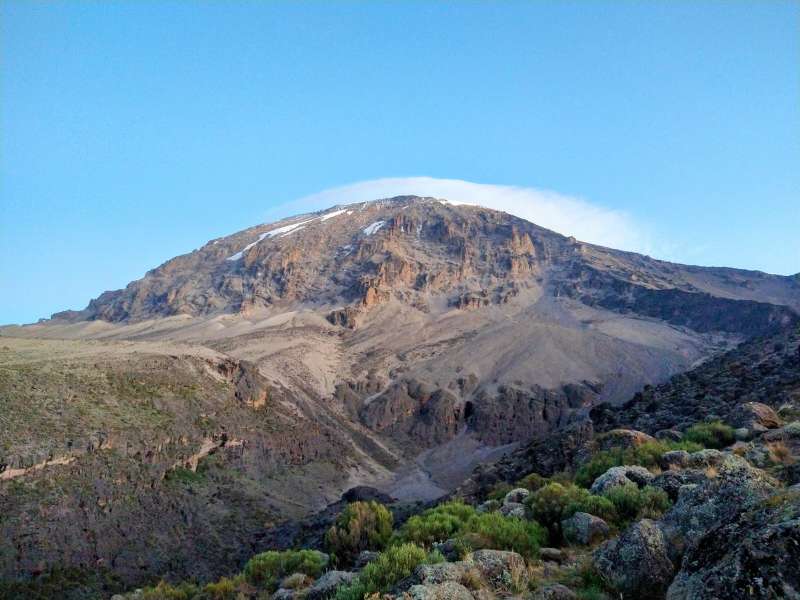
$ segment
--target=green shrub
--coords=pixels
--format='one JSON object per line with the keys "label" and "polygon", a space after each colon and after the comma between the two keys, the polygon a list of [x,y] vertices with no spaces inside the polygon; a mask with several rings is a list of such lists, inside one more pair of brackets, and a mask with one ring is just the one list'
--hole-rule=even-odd
{"label": "green shrub", "polygon": [[640,518],[656,518],[660,516],[670,507],[671,503],[667,495],[663,490],[649,486],[639,489],[635,484],[631,483],[621,486],[617,486],[608,490],[604,495],[614,506],[619,524],[623,525]]}
{"label": "green shrub", "polygon": [[214,583],[210,583],[205,586],[203,590],[205,598],[212,600],[235,600],[239,592],[241,582],[241,575],[234,578],[223,577],[218,581]]}
{"label": "green shrub", "polygon": [[471,547],[475,549],[485,548],[503,550],[512,550],[526,557],[533,557],[538,556],[539,549],[547,539],[546,531],[537,522],[511,517],[506,517],[499,513],[485,513],[473,515],[465,525],[461,537]]}
{"label": "green shrub", "polygon": [[537,473],[531,473],[517,481],[516,487],[521,487],[533,492],[539,489],[548,483],[548,479]]}
{"label": "green shrub", "polygon": [[430,547],[433,543],[443,541],[457,536],[463,529],[467,521],[476,514],[473,507],[458,501],[452,501],[437,506],[411,518],[400,528],[397,537],[399,541],[411,542],[424,547]]}
{"label": "green shrub", "polygon": [[184,583],[172,585],[162,581],[154,587],[143,589],[142,600],[191,600],[197,596],[199,591],[196,585],[189,583]]}
{"label": "green shrub", "polygon": [[437,553],[428,554],[425,550],[415,544],[407,543],[390,547],[380,554],[376,560],[366,565],[355,580],[349,585],[339,588],[334,600],[361,600],[370,594],[387,592],[394,584],[411,575],[417,566],[424,563],[442,562],[443,558]]}
{"label": "green shrub", "polygon": [[278,582],[286,575],[294,573],[302,573],[314,578],[318,577],[327,566],[328,560],[324,554],[315,550],[290,550],[286,551],[270,551],[259,554],[251,558],[244,567],[243,574],[249,583],[272,592],[277,588]]}
{"label": "green shrub", "polygon": [[616,515],[613,504],[607,499],[599,496],[591,495],[587,490],[572,484],[549,483],[532,494],[525,500],[534,519],[547,528],[550,534],[552,543],[558,543],[562,538],[561,521],[571,516],[577,512],[586,512],[607,520],[613,520]]}
{"label": "green shrub", "polygon": [[719,421],[712,421],[714,422],[697,423],[685,431],[684,435],[684,439],[701,445],[706,448],[712,448],[719,449],[724,448],[732,444],[735,440],[734,432],[733,428]]}
{"label": "green shrub", "polygon": [[635,447],[625,448],[614,448],[599,452],[593,456],[576,471],[575,478],[575,484],[588,489],[596,478],[606,472],[609,468],[626,465],[637,465],[652,469],[658,466],[661,456],[665,453],[672,450],[684,450],[688,452],[700,451],[704,447],[693,440],[687,440],[679,442],[673,442],[655,441],[647,442]]}
{"label": "green shrub", "polygon": [[393,516],[385,506],[375,501],[350,503],[339,516],[334,524],[327,532],[325,538],[326,546],[340,564],[351,564],[362,550],[380,550],[384,548],[392,535]]}

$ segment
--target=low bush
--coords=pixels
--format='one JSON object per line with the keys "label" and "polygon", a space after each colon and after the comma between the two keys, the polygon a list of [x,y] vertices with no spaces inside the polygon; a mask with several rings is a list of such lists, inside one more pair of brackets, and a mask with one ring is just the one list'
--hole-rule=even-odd
{"label": "low bush", "polygon": [[526,557],[538,557],[539,548],[547,541],[547,533],[539,523],[518,518],[506,517],[499,513],[485,513],[473,515],[465,525],[461,537],[472,549],[483,549],[512,550]]}
{"label": "low bush", "polygon": [[502,501],[507,493],[513,489],[514,489],[512,485],[506,482],[497,483],[487,495],[486,500],[498,500]]}
{"label": "low bush", "polygon": [[734,432],[733,428],[719,421],[713,421],[711,422],[697,423],[691,426],[684,434],[684,439],[701,445],[706,448],[712,448],[719,449],[724,448],[732,444],[735,440]]}
{"label": "low bush", "polygon": [[539,489],[548,483],[548,479],[536,473],[531,473],[517,481],[516,487],[521,487],[533,492]]}
{"label": "low bush", "polygon": [[189,583],[182,583],[174,585],[162,581],[154,587],[144,589],[142,595],[142,600],[192,600],[199,594],[199,590],[196,585]]}
{"label": "low bush", "polygon": [[350,503],[339,516],[334,524],[327,532],[325,538],[326,547],[339,564],[351,564],[362,550],[381,550],[386,546],[392,534],[393,518],[391,512],[383,505],[375,501]]}
{"label": "low bush", "polygon": [[418,515],[412,516],[398,531],[397,540],[403,542],[411,542],[424,547],[429,547],[434,543],[443,541],[455,537],[463,531],[465,525],[476,513],[473,507],[457,501],[453,501],[441,504]]}
{"label": "low bush", "polygon": [[640,518],[658,518],[672,505],[664,490],[649,486],[639,489],[634,483],[613,487],[604,494],[605,498],[613,504],[617,517],[618,525],[624,525]]}
{"label": "low bush", "polygon": [[327,566],[328,560],[325,554],[315,550],[290,550],[286,551],[270,551],[259,554],[251,558],[244,567],[243,574],[249,583],[269,591],[274,591],[277,587],[278,582],[287,575],[295,573],[302,573],[314,578],[318,577]]}
{"label": "low bush", "polygon": [[575,474],[575,484],[588,489],[597,477],[606,472],[609,468],[626,465],[637,465],[652,469],[658,467],[661,456],[668,451],[677,450],[684,450],[688,452],[697,452],[705,447],[694,440],[686,440],[678,442],[655,441],[647,442],[636,447],[624,448],[614,448],[596,453],[590,460],[579,467]]}
{"label": "low bush", "polygon": [[338,589],[334,600],[360,600],[372,594],[387,592],[394,584],[411,575],[415,568],[420,564],[442,562],[444,557],[437,553],[428,553],[422,548],[412,543],[406,543],[390,547],[381,553],[376,560],[366,565],[352,583]]}
{"label": "low bush", "polygon": [[586,512],[607,520],[613,520],[616,516],[614,507],[610,501],[604,497],[591,495],[587,490],[572,484],[549,483],[529,496],[526,502],[534,519],[546,527],[550,534],[551,543],[558,543],[562,538],[561,521],[571,516],[577,512]]}
{"label": "low bush", "polygon": [[207,584],[203,589],[203,598],[211,600],[237,600],[243,581],[241,575],[234,578],[223,577],[217,582]]}

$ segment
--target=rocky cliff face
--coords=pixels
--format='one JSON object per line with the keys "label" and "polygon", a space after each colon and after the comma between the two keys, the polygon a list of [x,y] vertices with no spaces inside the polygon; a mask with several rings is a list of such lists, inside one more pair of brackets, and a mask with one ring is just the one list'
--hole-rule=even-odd
{"label": "rocky cliff face", "polygon": [[[800,301],[799,279],[738,270],[690,267],[581,243],[504,213],[427,198],[404,197],[330,209],[244,230],[165,263],[123,289],[104,293],[83,310],[58,313],[50,322],[1,330],[0,387],[13,406],[4,412],[0,438],[0,570],[5,577],[29,574],[63,563],[85,569],[108,569],[129,581],[164,573],[204,576],[228,571],[227,566],[261,548],[263,532],[272,522],[313,512],[353,485],[370,484],[403,498],[431,499],[448,491],[478,464],[520,445],[527,460],[553,472],[593,431],[583,416],[596,404],[618,405],[649,385],[630,407],[630,417],[644,431],[662,427],[660,414],[681,414],[707,403],[681,396],[680,405],[650,411],[654,387],[745,340],[795,325]],[[145,545],[154,549],[145,565],[138,561]],[[553,446],[551,431],[565,437]]]}

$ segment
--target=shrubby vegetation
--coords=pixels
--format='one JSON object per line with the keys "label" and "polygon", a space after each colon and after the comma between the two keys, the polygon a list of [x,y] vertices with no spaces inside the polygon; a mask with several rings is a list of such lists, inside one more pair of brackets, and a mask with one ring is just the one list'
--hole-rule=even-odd
{"label": "shrubby vegetation", "polygon": [[465,546],[473,549],[490,548],[515,551],[527,557],[536,556],[540,547],[546,539],[546,534],[538,523],[517,518],[507,517],[495,512],[478,514],[472,506],[457,501],[442,504],[421,514],[410,518],[398,532],[396,538],[398,542],[411,542],[428,548],[434,543],[456,538]]}
{"label": "shrubby vegetation", "polygon": [[411,575],[417,566],[424,563],[431,564],[445,560],[439,553],[427,553],[423,548],[411,543],[404,543],[393,546],[382,552],[376,560],[366,565],[359,575],[350,585],[340,588],[335,596],[335,600],[361,600],[369,595],[388,591],[397,582]]}
{"label": "shrubby vegetation", "polygon": [[735,441],[734,431],[733,428],[719,421],[711,421],[713,422],[697,423],[685,431],[684,435],[684,439],[701,445],[706,448],[722,449],[730,445]]}
{"label": "shrubby vegetation", "polygon": [[652,441],[631,448],[614,448],[596,453],[588,462],[579,467],[575,474],[575,484],[587,488],[591,486],[595,479],[604,473],[610,468],[617,466],[630,465],[637,465],[649,468],[658,467],[660,457],[665,453],[672,450],[684,450],[691,453],[701,450],[703,446],[693,440],[677,442]]}
{"label": "shrubby vegetation", "polygon": [[642,518],[659,518],[672,504],[664,490],[650,486],[640,489],[633,483],[612,488],[603,495],[613,506],[617,524],[621,526]]}
{"label": "shrubby vegetation", "polygon": [[289,550],[287,551],[270,551],[259,554],[250,559],[245,566],[243,573],[247,581],[256,586],[273,592],[282,578],[293,573],[301,573],[315,578],[322,574],[327,565],[328,560],[326,555],[316,550]]}
{"label": "shrubby vegetation", "polygon": [[325,538],[326,547],[339,564],[351,564],[362,550],[380,550],[384,548],[392,535],[393,517],[390,511],[383,505],[375,501],[350,503],[338,518],[336,522],[327,532]]}
{"label": "shrubby vegetation", "polygon": [[616,515],[614,507],[610,501],[604,497],[591,495],[588,491],[573,484],[548,483],[532,494],[526,499],[526,503],[531,512],[533,518],[547,528],[551,538],[551,542],[556,542],[562,539],[561,521],[571,516],[577,512],[586,512],[607,520],[614,520]]}

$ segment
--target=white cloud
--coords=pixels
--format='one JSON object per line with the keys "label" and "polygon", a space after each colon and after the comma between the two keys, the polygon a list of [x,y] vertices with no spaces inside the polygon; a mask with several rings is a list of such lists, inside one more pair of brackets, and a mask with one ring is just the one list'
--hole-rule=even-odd
{"label": "white cloud", "polygon": [[386,178],[359,182],[322,191],[282,206],[270,214],[275,217],[325,209],[335,205],[349,204],[403,195],[428,196],[447,200],[455,204],[477,205],[509,213],[565,235],[571,235],[583,241],[619,249],[648,253],[653,249],[645,227],[626,212],[607,208],[582,199],[559,194],[555,192],[523,187],[475,183],[461,180],[424,177],[403,178]]}

